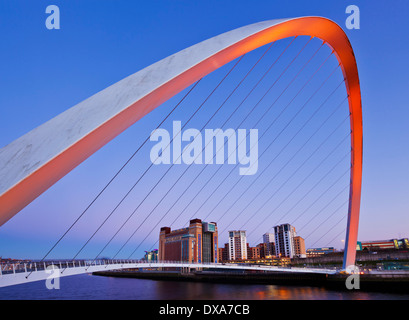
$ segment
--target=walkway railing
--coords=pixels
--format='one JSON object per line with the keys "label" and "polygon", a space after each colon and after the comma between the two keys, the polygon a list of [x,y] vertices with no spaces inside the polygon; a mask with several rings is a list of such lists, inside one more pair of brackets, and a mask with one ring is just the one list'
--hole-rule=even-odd
{"label": "walkway railing", "polygon": [[110,260],[102,259],[93,261],[91,260],[77,260],[71,261],[65,260],[59,261],[47,261],[39,262],[35,261],[29,262],[9,263],[0,265],[0,275],[15,273],[29,272],[42,271],[49,269],[52,267],[62,269],[81,267],[87,267],[101,265],[124,264],[128,264],[145,263],[141,260]]}
{"label": "walkway railing", "polygon": [[[194,267],[199,267],[206,268],[210,267],[225,268],[244,268],[242,269],[251,268],[266,268],[286,270],[298,270],[303,269],[308,270],[312,270],[312,268],[294,268],[287,266],[276,266],[255,264],[225,263],[214,263],[210,262],[198,263],[183,261],[158,261],[134,260],[120,260],[101,259],[97,260],[77,260],[71,261],[67,260],[45,261],[37,261],[10,263],[0,265],[0,276],[9,274],[28,273],[53,269],[59,269],[63,271],[67,269],[82,267],[88,268],[94,266],[102,266],[111,267],[121,265],[121,268],[126,268],[126,265],[132,265],[145,264],[150,266],[155,265],[158,267],[174,265],[191,265]],[[335,268],[328,268],[325,270],[339,270]],[[324,269],[316,268],[317,271]]]}
{"label": "walkway railing", "polygon": [[120,260],[101,259],[97,260],[70,260],[44,261],[23,261],[16,263],[0,264],[0,287],[8,286],[58,277],[105,271],[133,269],[156,268],[171,268],[194,269],[198,270],[207,269],[215,269],[250,270],[264,272],[283,272],[306,273],[335,274],[338,271],[334,268],[321,269],[315,268],[300,268],[284,266],[276,266],[230,263],[200,263],[177,261],[157,261],[133,260]]}

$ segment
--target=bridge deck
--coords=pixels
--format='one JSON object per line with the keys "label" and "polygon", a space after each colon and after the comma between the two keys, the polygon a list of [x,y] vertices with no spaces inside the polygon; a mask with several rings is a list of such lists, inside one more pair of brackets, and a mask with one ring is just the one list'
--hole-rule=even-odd
{"label": "bridge deck", "polygon": [[63,261],[35,263],[17,264],[10,264],[0,268],[0,287],[3,287],[32,282],[55,278],[59,277],[76,275],[101,271],[106,271],[126,269],[155,268],[178,268],[205,269],[209,268],[216,269],[255,270],[260,271],[281,272],[304,273],[333,274],[337,273],[337,270],[329,269],[295,268],[261,265],[255,265],[211,263],[204,263],[200,264],[196,263],[180,262],[148,262],[133,260],[118,260],[114,261],[106,260],[93,262],[83,261]]}

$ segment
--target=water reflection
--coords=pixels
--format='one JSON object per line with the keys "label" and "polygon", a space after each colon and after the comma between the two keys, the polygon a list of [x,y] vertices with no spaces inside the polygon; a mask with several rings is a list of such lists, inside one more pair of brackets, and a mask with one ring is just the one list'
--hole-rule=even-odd
{"label": "water reflection", "polygon": [[341,300],[358,299],[362,300],[375,299],[409,299],[409,294],[369,293],[358,291],[337,291],[329,290],[323,287],[306,287],[267,285],[257,285],[225,284],[191,282],[161,281],[105,277],[84,275],[61,278],[60,290],[47,290],[44,281],[4,288],[0,288],[0,299],[73,299],[77,300],[110,299],[119,299],[126,300],[130,299],[155,300],[251,300]]}

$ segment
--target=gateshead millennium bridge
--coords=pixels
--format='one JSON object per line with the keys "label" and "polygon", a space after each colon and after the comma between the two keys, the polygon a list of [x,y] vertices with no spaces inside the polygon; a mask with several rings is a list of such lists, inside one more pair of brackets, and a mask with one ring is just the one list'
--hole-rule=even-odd
{"label": "gateshead millennium bridge", "polygon": [[[119,134],[166,101],[205,76],[241,56],[258,48],[281,39],[292,37],[307,36],[320,39],[332,52],[338,61],[343,75],[349,108],[351,148],[349,198],[344,257],[344,268],[355,264],[361,192],[362,160],[362,120],[360,87],[357,67],[353,51],[349,41],[342,29],[333,21],[320,17],[303,17],[299,18],[266,21],[253,24],[227,32],[192,46],[147,67],[101,91],[24,135],[0,150],[0,226],[5,223],[69,172]],[[67,268],[61,273],[68,275],[112,269],[129,268],[140,268],[147,265],[140,262],[123,262],[117,261],[96,265],[83,265],[75,259],[67,264]],[[47,278],[42,261],[23,272],[12,270],[10,274],[4,271],[0,276],[0,286],[34,281]],[[272,267],[253,267],[247,269],[299,272],[297,269],[287,269]],[[172,266],[193,268],[200,267],[194,264],[158,263],[159,267]],[[211,268],[244,268],[239,266],[229,266],[214,264]],[[310,272],[333,272],[328,270]]]}

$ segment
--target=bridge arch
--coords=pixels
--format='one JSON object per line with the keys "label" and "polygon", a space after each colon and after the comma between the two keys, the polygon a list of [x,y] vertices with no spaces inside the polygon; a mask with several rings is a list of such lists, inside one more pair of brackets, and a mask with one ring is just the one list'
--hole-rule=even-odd
{"label": "bridge arch", "polygon": [[360,208],[362,169],[362,118],[360,86],[356,62],[352,47],[346,35],[338,25],[329,19],[318,17],[301,17],[260,22],[233,30],[194,45],[162,60],[112,85],[64,112],[16,140],[0,150],[0,226],[6,222],[37,197],[83,161],[138,120],[167,100],[204,76],[244,54],[274,41],[295,36],[308,36],[320,38],[332,49],[340,64],[344,76],[350,111],[351,139],[351,161],[350,192],[344,260],[344,267],[355,264],[356,248]]}

